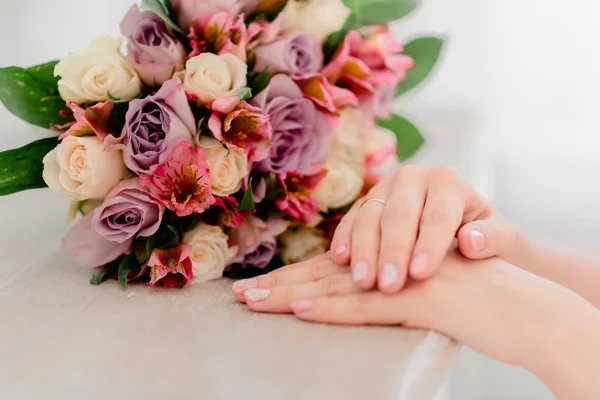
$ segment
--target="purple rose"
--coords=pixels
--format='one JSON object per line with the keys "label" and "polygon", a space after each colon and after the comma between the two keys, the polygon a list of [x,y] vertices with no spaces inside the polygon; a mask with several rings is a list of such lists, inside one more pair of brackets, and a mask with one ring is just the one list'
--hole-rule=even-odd
{"label": "purple rose", "polygon": [[274,218],[264,221],[254,216],[250,215],[245,218],[242,225],[229,233],[231,243],[238,246],[238,252],[234,263],[239,264],[243,267],[248,267],[250,266],[262,268],[266,267],[272,259],[276,252],[277,248],[277,237],[285,231],[290,223],[281,218]]}
{"label": "purple rose", "polygon": [[103,204],[76,222],[69,231],[63,241],[63,247],[66,253],[70,254],[79,265],[91,268],[101,266],[115,259],[130,248],[135,238],[139,236],[148,237],[155,233],[159,228],[165,208],[154,201],[148,192],[143,189],[136,178],[123,181],[108,194]]}
{"label": "purple rose", "polygon": [[278,174],[296,171],[302,174],[307,173],[312,165],[324,162],[330,147],[332,135],[332,130],[325,116],[317,110],[313,102],[305,98],[302,91],[291,78],[282,74],[274,76],[266,88],[250,100],[251,104],[260,107],[264,113],[269,114],[272,128],[272,145],[267,158],[257,164],[256,168],[263,171],[274,172]]}
{"label": "purple rose", "polygon": [[[126,122],[121,136],[122,144],[116,146],[123,149],[125,163],[129,169],[138,174],[153,171],[158,164],[166,161],[171,151],[183,140],[191,140],[195,130],[195,120],[188,102],[180,80],[174,78],[164,83],[158,92],[143,99],[131,100],[126,116]],[[110,144],[107,149],[111,149]]]}
{"label": "purple rose", "polygon": [[137,6],[133,5],[123,19],[120,25],[121,33],[130,40],[127,45],[128,52],[127,57],[128,62],[136,69],[144,83],[150,86],[159,86],[172,77],[173,72],[183,70],[186,58],[186,49],[170,32],[165,22],[156,14],[148,11],[144,12],[140,11]]}
{"label": "purple rose", "polygon": [[254,71],[262,71],[268,66],[271,73],[288,73],[292,75],[306,75],[316,73],[323,67],[323,53],[320,44],[313,35],[305,33],[298,33],[283,37],[273,42],[264,45],[258,46],[255,50],[256,61]]}

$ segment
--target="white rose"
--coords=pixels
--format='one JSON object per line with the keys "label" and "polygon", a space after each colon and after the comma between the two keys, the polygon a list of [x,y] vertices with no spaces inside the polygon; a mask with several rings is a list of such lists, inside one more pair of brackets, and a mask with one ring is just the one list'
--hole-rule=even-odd
{"label": "white rose", "polygon": [[369,176],[382,178],[390,176],[396,171],[399,166],[399,161],[397,155],[397,139],[395,133],[383,128],[377,127],[366,135],[364,142],[364,152],[367,162],[366,164]]}
{"label": "white rose", "polygon": [[347,205],[356,199],[359,195],[364,184],[363,178],[352,165],[340,160],[332,159],[327,162],[327,175],[318,185],[313,192],[313,196],[318,203],[321,210],[326,211],[330,209],[336,209]]}
{"label": "white rose", "polygon": [[203,53],[189,59],[186,64],[186,70],[177,74],[182,78],[184,90],[196,94],[203,103],[210,103],[219,98],[233,96],[237,94],[240,89],[246,86],[247,82],[246,76],[247,72],[247,65],[233,54],[216,55],[211,53]]}
{"label": "white rose", "polygon": [[213,194],[220,196],[227,196],[236,192],[241,188],[243,180],[248,173],[248,164],[246,152],[242,148],[227,149],[217,140],[205,137],[203,137],[199,140],[198,144],[204,151],[205,156],[210,169],[210,183]]}
{"label": "white rose", "polygon": [[54,149],[44,157],[43,179],[51,189],[66,196],[69,200],[76,201],[104,198],[126,174],[127,170],[123,161],[122,151],[118,150],[108,152],[103,150],[103,141],[96,136],[79,137],[75,136],[68,136]]}
{"label": "white rose", "polygon": [[328,250],[328,242],[319,230],[303,226],[295,230],[290,230],[282,234],[279,238],[282,244],[282,250],[281,255],[282,261],[286,264],[291,264],[307,260],[324,253]]}
{"label": "white rose", "polygon": [[328,160],[336,160],[351,165],[356,171],[358,175],[363,175],[365,170],[365,158],[363,137],[366,126],[366,119],[364,113],[359,109],[351,107],[347,107],[340,111],[341,122],[340,126],[334,133],[330,152],[328,156]]}
{"label": "white rose", "polygon": [[86,50],[69,55],[56,64],[53,75],[62,77],[58,83],[58,89],[61,96],[64,100],[69,100],[79,104],[105,101],[108,100],[108,91],[114,97],[124,100],[130,100],[136,97],[141,91],[141,84],[140,79],[135,71],[125,60],[119,52],[121,39],[104,36],[94,40]]}
{"label": "white rose", "polygon": [[342,0],[289,0],[283,11],[288,13],[293,21],[294,31],[305,32],[313,34],[319,41],[323,41],[328,35],[341,29],[351,12],[351,10],[343,4]]}
{"label": "white rose", "polygon": [[220,227],[207,224],[200,222],[195,228],[185,234],[183,238],[183,243],[193,246],[190,255],[194,277],[194,282],[204,282],[222,277],[223,271],[233,260],[237,253],[237,246],[228,247],[228,236],[224,233]]}

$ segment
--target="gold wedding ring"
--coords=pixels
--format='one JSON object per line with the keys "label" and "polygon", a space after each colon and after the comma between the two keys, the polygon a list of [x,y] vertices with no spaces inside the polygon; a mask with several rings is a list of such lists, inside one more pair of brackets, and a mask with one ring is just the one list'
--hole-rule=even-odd
{"label": "gold wedding ring", "polygon": [[361,208],[366,204],[370,202],[377,202],[384,205],[384,206],[386,205],[386,201],[385,200],[381,198],[373,197],[374,198],[369,198],[364,201],[361,206]]}

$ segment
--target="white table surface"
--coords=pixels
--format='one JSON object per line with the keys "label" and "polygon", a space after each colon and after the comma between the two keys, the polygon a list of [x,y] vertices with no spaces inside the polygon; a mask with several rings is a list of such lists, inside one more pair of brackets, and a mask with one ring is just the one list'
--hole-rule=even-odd
{"label": "white table surface", "polygon": [[426,333],[394,327],[340,327],[303,323],[290,316],[255,314],[236,302],[230,291],[231,281],[226,279],[179,289],[150,289],[143,285],[132,285],[123,293],[117,282],[109,281],[97,287],[89,284],[90,272],[77,267],[60,249],[60,240],[67,227],[64,217],[64,203],[47,189],[0,198],[0,257],[0,398],[5,399],[273,399],[431,399],[444,382],[454,354],[452,345],[426,338]]}

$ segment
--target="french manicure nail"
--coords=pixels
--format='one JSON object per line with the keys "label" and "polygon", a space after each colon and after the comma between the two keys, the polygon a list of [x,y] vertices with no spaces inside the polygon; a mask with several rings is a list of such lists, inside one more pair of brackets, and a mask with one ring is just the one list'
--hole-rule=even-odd
{"label": "french manicure nail", "polygon": [[240,294],[242,294],[247,290],[251,288],[255,288],[258,284],[258,280],[255,278],[251,278],[249,279],[243,279],[235,282],[232,286],[234,292]]}
{"label": "french manicure nail", "polygon": [[291,309],[295,312],[305,312],[310,310],[313,306],[313,301],[309,300],[297,300],[299,301],[295,301],[290,304]]}
{"label": "french manicure nail", "polygon": [[362,261],[361,261],[354,263],[354,268],[352,269],[353,279],[357,282],[362,280],[366,278],[368,273],[368,269],[369,267],[367,263]]}
{"label": "french manicure nail", "polygon": [[398,276],[398,271],[395,265],[388,263],[384,264],[382,271],[381,282],[382,286],[390,286],[394,284],[397,280]]}
{"label": "french manicure nail", "polygon": [[252,288],[254,289],[249,289],[245,291],[244,295],[247,301],[254,302],[259,302],[264,300],[270,295],[270,291],[269,289],[261,288]]}
{"label": "french manicure nail", "polygon": [[473,229],[469,232],[472,249],[477,253],[481,252],[485,248],[486,244],[486,239],[484,234],[477,230]]}
{"label": "french manicure nail", "polygon": [[411,263],[410,268],[411,274],[416,275],[417,277],[422,275],[426,271],[428,267],[429,257],[427,254],[422,253],[414,256]]}
{"label": "french manicure nail", "polygon": [[344,245],[338,245],[335,251],[335,256],[339,256],[343,254],[346,250],[346,246]]}

